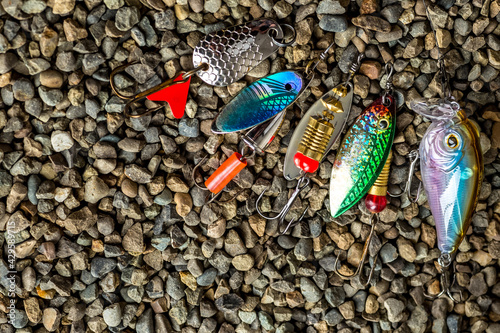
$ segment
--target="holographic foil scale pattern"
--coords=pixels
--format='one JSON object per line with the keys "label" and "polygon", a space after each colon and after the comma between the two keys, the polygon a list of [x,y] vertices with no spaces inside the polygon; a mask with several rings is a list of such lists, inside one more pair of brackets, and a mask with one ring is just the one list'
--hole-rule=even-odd
{"label": "holographic foil scale pattern", "polygon": [[212,131],[215,133],[226,133],[239,131],[251,128],[268,120],[279,114],[295,101],[303,89],[304,85],[302,76],[296,72],[292,71],[285,71],[270,75],[257,81],[245,88],[232,100],[223,108],[214,121],[212,125]]}
{"label": "holographic foil scale pattern", "polygon": [[377,99],[358,117],[347,133],[342,142],[333,165],[330,186],[330,211],[333,217],[337,217],[357,203],[367,192],[376,180],[383,168],[390,151],[394,139],[396,115],[393,96],[388,96],[392,104],[388,108],[382,104],[382,98]]}
{"label": "holographic foil scale pattern", "polygon": [[[420,145],[420,161],[422,180],[430,207],[436,226],[438,247],[443,254],[451,254],[457,250],[469,226],[477,204],[484,168],[478,133],[471,121],[464,117],[457,124],[450,120],[434,121],[425,133]],[[454,140],[451,145],[456,147],[449,147],[449,140],[452,136]]]}
{"label": "holographic foil scale pattern", "polygon": [[197,74],[203,81],[211,85],[218,86],[226,86],[239,80],[253,68],[276,51],[280,47],[272,42],[272,38],[269,35],[270,31],[276,32],[276,38],[282,38],[283,32],[281,28],[274,20],[268,19],[261,19],[208,34],[199,43],[195,48],[193,52],[193,63],[196,68],[203,63],[209,64],[209,68],[204,71],[199,71]]}

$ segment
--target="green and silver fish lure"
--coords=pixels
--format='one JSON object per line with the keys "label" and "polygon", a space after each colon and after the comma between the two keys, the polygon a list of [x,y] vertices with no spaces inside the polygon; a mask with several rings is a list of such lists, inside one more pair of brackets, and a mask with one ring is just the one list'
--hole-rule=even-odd
{"label": "green and silver fish lure", "polygon": [[[358,202],[368,191],[378,177],[382,170],[390,152],[395,134],[396,120],[396,104],[393,97],[388,94],[384,97],[380,97],[364,110],[348,131],[342,142],[333,165],[330,186],[330,212],[333,217],[338,217]],[[383,100],[389,101],[388,106],[384,105]]]}

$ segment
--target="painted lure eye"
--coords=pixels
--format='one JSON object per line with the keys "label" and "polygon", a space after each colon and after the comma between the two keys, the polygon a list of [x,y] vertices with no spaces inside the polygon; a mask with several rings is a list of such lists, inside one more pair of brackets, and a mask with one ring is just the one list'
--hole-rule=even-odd
{"label": "painted lure eye", "polygon": [[445,140],[446,146],[452,149],[457,149],[460,145],[460,138],[455,134],[450,134],[446,136]]}
{"label": "painted lure eye", "polygon": [[379,120],[378,124],[378,128],[384,130],[388,128],[389,124],[389,123],[387,119],[382,119],[380,120]]}

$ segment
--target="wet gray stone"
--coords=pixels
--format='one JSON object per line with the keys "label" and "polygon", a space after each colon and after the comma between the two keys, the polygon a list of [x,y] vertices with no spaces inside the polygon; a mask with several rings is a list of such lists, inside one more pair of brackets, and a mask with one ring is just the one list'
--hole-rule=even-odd
{"label": "wet gray stone", "polygon": [[348,26],[347,20],[344,16],[336,15],[324,15],[320,21],[319,25],[323,30],[331,32],[342,32],[346,30]]}
{"label": "wet gray stone", "polygon": [[232,294],[226,294],[219,298],[215,301],[215,304],[220,311],[225,312],[231,312],[236,311],[241,308],[242,305],[243,307],[244,301],[242,298],[235,294],[231,293]]}
{"label": "wet gray stone", "polygon": [[179,134],[188,137],[194,138],[199,136],[199,119],[183,118],[179,123]]}
{"label": "wet gray stone", "polygon": [[117,264],[116,260],[107,258],[97,257],[91,260],[91,273],[93,277],[100,278],[104,277],[107,273],[115,269]]}
{"label": "wet gray stone", "polygon": [[300,280],[300,288],[301,292],[306,300],[313,303],[317,302],[321,299],[322,295],[322,293],[315,283],[309,279],[304,277],[303,276]]}
{"label": "wet gray stone", "polygon": [[162,12],[157,12],[154,14],[155,28],[162,31],[167,30],[171,30],[175,28],[176,20],[174,12],[170,9],[168,9]]}

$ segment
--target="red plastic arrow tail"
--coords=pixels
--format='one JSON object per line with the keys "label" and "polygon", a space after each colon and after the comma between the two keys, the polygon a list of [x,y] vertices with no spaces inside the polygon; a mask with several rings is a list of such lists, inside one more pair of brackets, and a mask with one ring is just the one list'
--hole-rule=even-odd
{"label": "red plastic arrow tail", "polygon": [[[174,85],[167,87],[148,96],[147,95],[147,99],[153,101],[164,101],[168,103],[172,112],[173,116],[178,119],[182,118],[184,114],[185,110],[191,77],[189,77],[186,82]],[[174,82],[182,80],[182,73],[174,79]]]}

